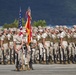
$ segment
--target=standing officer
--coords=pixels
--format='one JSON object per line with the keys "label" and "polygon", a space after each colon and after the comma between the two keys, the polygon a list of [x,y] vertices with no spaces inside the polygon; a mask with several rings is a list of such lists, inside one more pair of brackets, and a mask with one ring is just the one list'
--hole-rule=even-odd
{"label": "standing officer", "polygon": [[53,51],[54,59],[54,63],[57,63],[57,59],[58,51],[58,44],[56,43],[54,43],[53,47]]}
{"label": "standing officer", "polygon": [[43,30],[41,28],[38,32],[37,38],[37,42],[39,51],[39,63],[42,63],[43,54],[42,56],[43,52],[43,47],[42,40],[42,36],[41,38]]}
{"label": "standing officer", "polygon": [[53,60],[54,62],[53,50],[53,42],[51,42],[50,45],[50,52],[49,50],[50,56],[50,62],[51,64]]}
{"label": "standing officer", "polygon": [[8,36],[7,34],[8,40],[9,51],[9,55],[10,59],[8,60],[10,60],[10,64],[14,63],[12,62],[13,58],[13,51],[14,53],[13,48],[13,34],[12,29],[9,29]]}
{"label": "standing officer", "polygon": [[[50,45],[50,41],[47,40],[47,34],[45,30],[44,31],[42,35],[43,44],[44,48],[44,58],[45,57],[44,60],[46,60],[46,64],[48,64],[49,58],[49,53]],[[46,58],[45,56],[46,55]]]}
{"label": "standing officer", "polygon": [[67,58],[67,49],[66,49],[68,45],[67,41],[64,39],[65,35],[65,32],[64,31],[60,31],[60,43],[62,48],[63,54],[63,61],[65,65]]}
{"label": "standing officer", "polygon": [[36,54],[35,54],[37,50],[37,43],[36,39],[33,38],[32,43],[32,59],[33,63],[36,63]]}
{"label": "standing officer", "polygon": [[1,37],[1,48],[3,56],[3,64],[6,64],[7,60],[8,57],[9,59],[8,52],[9,54],[8,47],[8,40],[7,33],[7,29],[4,29],[3,35]]}
{"label": "standing officer", "polygon": [[16,63],[15,61],[16,67],[17,70],[22,70],[23,68],[23,61],[22,56],[23,58],[22,53],[22,48],[23,44],[22,35],[20,34],[20,30],[17,30],[16,35],[16,37],[14,39],[14,48],[17,55],[16,58]]}

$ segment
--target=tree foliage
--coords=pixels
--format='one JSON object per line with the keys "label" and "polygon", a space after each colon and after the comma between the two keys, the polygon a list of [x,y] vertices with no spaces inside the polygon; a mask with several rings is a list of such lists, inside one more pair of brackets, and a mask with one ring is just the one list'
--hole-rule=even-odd
{"label": "tree foliage", "polygon": [[[3,28],[15,28],[13,27],[17,28],[19,24],[19,22],[16,18],[14,21],[14,22],[9,24],[5,23],[3,26]],[[25,24],[25,22],[23,18],[22,19],[22,26],[26,25]]]}
{"label": "tree foliage", "polygon": [[[5,23],[3,26],[3,28],[15,28],[13,27],[18,28],[19,22],[16,18],[14,21],[14,22],[9,24]],[[39,21],[35,21],[31,24],[34,26],[39,27],[37,26],[42,26],[42,27],[46,26],[46,21],[44,20],[37,20]],[[25,21],[23,17],[22,20],[22,26],[25,26]]]}
{"label": "tree foliage", "polygon": [[34,21],[32,25],[38,27],[38,26],[42,26],[42,27],[46,26],[46,21],[44,20],[37,20],[39,21]]}

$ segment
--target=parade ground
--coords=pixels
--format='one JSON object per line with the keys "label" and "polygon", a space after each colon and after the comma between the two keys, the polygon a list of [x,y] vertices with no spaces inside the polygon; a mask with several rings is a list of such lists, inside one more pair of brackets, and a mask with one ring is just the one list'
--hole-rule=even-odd
{"label": "parade ground", "polygon": [[13,65],[0,65],[0,75],[76,75],[76,64],[53,64],[49,65],[37,64],[33,64],[33,66],[34,70],[24,71],[15,71],[15,66]]}

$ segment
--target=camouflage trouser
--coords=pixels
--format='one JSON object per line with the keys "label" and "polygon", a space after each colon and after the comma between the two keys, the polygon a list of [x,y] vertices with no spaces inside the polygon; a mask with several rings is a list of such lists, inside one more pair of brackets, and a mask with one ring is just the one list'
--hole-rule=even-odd
{"label": "camouflage trouser", "polygon": [[51,45],[50,50],[49,52],[52,59],[53,60],[54,60],[53,53],[53,47]]}
{"label": "camouflage trouser", "polygon": [[49,55],[49,48],[50,47],[46,46],[47,54],[48,57]]}
{"label": "camouflage trouser", "polygon": [[36,56],[36,49],[32,49],[32,56],[33,64],[35,62],[36,58],[37,54]]}
{"label": "camouflage trouser", "polygon": [[9,52],[8,43],[4,43],[6,44],[3,44],[4,51],[4,55],[7,61],[10,59]]}
{"label": "camouflage trouser", "polygon": [[27,52],[27,54],[25,58],[24,57],[25,63],[25,65],[29,65],[30,59],[30,52]]}
{"label": "camouflage trouser", "polygon": [[[16,56],[15,57],[17,58],[15,59],[15,65],[17,65],[19,63],[19,64],[22,64],[22,60],[21,59],[22,58],[22,50],[21,49],[18,51],[18,54],[16,53]],[[16,49],[18,49],[20,47],[20,45],[16,45]],[[19,62],[17,63],[17,62]],[[18,55],[18,56],[17,55]]]}
{"label": "camouflage trouser", "polygon": [[35,49],[32,49],[32,60],[36,59],[35,58]]}
{"label": "camouflage trouser", "polygon": [[9,42],[9,46],[11,50],[12,58],[13,56],[13,51],[14,53],[13,49],[14,45],[13,47],[13,42]]}
{"label": "camouflage trouser", "polygon": [[4,52],[5,56],[7,53],[8,47],[8,43],[4,43],[6,44],[3,44]]}
{"label": "camouflage trouser", "polygon": [[40,54],[41,56],[43,52],[43,48],[41,47],[40,47]]}
{"label": "camouflage trouser", "polygon": [[35,57],[38,61],[39,59],[39,50],[36,50],[35,53]]}
{"label": "camouflage trouser", "polygon": [[39,46],[40,54],[41,56],[43,52],[43,45],[44,44],[40,43],[37,45]]}
{"label": "camouflage trouser", "polygon": [[65,63],[68,58],[67,55],[67,51],[65,47],[63,50],[63,62]]}
{"label": "camouflage trouser", "polygon": [[27,53],[26,57],[25,54],[22,54],[21,61],[22,64],[25,65],[29,65],[30,57]]}

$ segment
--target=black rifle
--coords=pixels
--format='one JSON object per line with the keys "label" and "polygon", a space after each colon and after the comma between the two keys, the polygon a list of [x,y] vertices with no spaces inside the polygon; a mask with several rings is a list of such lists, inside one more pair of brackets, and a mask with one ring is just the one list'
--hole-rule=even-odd
{"label": "black rifle", "polygon": [[42,61],[40,53],[40,49],[38,47],[39,53],[39,63],[41,64]]}
{"label": "black rifle", "polygon": [[5,64],[5,61],[4,50],[2,50],[3,58],[3,64]]}
{"label": "black rifle", "polygon": [[17,58],[16,65],[17,71],[19,71],[19,63],[18,56],[18,52],[17,54]]}
{"label": "black rifle", "polygon": [[67,61],[69,65],[70,63],[69,59],[70,61],[69,56],[69,50],[67,46],[66,50],[67,48],[67,56],[68,58]]}
{"label": "black rifle", "polygon": [[59,55],[60,65],[62,63],[61,59],[61,55],[60,46],[59,49]]}
{"label": "black rifle", "polygon": [[55,49],[53,47],[53,53],[54,59],[54,63],[56,63],[56,58]]}
{"label": "black rifle", "polygon": [[15,65],[15,50],[13,50],[13,61]]}
{"label": "black rifle", "polygon": [[74,58],[72,48],[71,49],[71,60],[73,64],[74,62]]}
{"label": "black rifle", "polygon": [[10,48],[10,64],[12,64],[12,59],[11,61],[12,57],[11,59],[12,50]]}
{"label": "black rifle", "polygon": [[65,65],[66,61],[66,57],[64,53],[64,49],[62,47],[63,57],[63,62]]}

